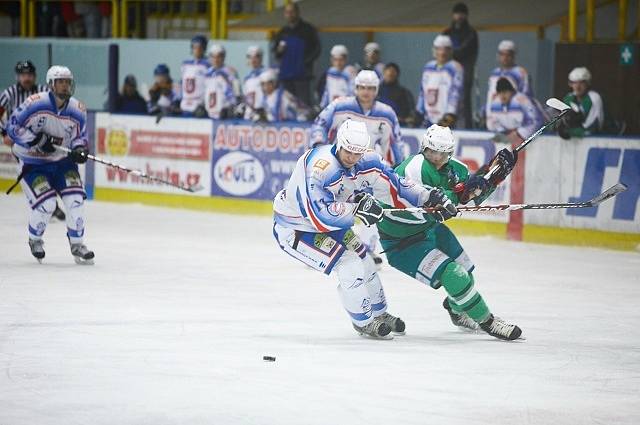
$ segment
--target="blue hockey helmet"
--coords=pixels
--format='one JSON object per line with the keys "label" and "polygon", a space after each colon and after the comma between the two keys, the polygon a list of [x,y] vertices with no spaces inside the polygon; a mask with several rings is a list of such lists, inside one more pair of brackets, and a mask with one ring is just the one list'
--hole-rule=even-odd
{"label": "blue hockey helmet", "polygon": [[166,64],[162,63],[156,66],[153,72],[154,76],[159,75],[167,75],[167,77],[170,73],[170,70],[168,66]]}

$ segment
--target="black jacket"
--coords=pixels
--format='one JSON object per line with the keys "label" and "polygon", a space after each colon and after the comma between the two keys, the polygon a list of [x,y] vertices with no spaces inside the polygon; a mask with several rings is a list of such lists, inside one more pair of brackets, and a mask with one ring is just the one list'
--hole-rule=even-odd
{"label": "black jacket", "polygon": [[388,104],[395,112],[401,125],[412,125],[415,118],[415,104],[413,96],[409,90],[397,83],[389,84],[382,82],[380,86],[377,99],[382,102]]}
{"label": "black jacket", "polygon": [[474,67],[478,54],[478,38],[476,30],[466,21],[458,29],[452,23],[450,27],[446,29],[443,33],[450,36],[453,44],[453,58],[457,61],[462,64],[465,69]]}
{"label": "black jacket", "polygon": [[[302,20],[301,19],[295,27],[283,26],[272,41],[272,50],[276,58],[280,63],[279,80],[298,80],[311,79],[313,75],[313,65],[315,60],[319,57],[321,49],[320,43],[317,31],[312,25]],[[282,40],[286,43],[286,50],[282,53],[277,53],[277,47]]]}

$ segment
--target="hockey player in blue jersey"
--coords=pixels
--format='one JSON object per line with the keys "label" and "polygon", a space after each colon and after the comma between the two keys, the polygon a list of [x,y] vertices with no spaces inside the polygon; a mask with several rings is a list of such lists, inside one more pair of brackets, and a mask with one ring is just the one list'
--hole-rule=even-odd
{"label": "hockey player in blue jersey", "polygon": [[311,129],[311,144],[315,145],[334,142],[338,127],[345,121],[349,119],[361,121],[366,124],[372,143],[371,148],[381,155],[386,162],[391,165],[401,162],[407,155],[402,142],[400,128],[397,116],[390,106],[376,100],[380,80],[374,71],[364,70],[358,73],[355,79],[355,96],[341,97],[334,100],[318,115]]}
{"label": "hockey player in blue jersey", "polygon": [[264,95],[261,87],[260,76],[265,69],[263,62],[264,51],[258,46],[250,46],[247,50],[246,56],[251,70],[245,77],[242,84],[243,104],[244,108],[242,114],[245,119],[251,119],[253,112],[262,105],[263,97]]}
{"label": "hockey player in blue jersey", "polygon": [[[366,253],[362,243],[351,229],[357,217],[370,227],[382,218],[383,211],[376,200],[398,208],[413,206],[438,207],[432,216],[440,221],[453,217],[458,211],[442,191],[417,184],[400,177],[382,159],[378,154],[370,150],[370,139],[367,127],[362,121],[347,120],[338,127],[335,145],[321,145],[308,151],[299,159],[286,187],[276,195],[274,202],[274,235],[281,250],[312,268],[328,275],[333,271],[337,274],[339,295],[356,331],[360,334],[376,338],[391,338],[390,333],[404,334],[405,324],[401,319],[388,313],[384,291],[374,263]],[[362,188],[369,188],[374,195],[364,192]]]}
{"label": "hockey player in blue jersey", "polygon": [[339,97],[352,96],[354,93],[354,81],[356,74],[355,67],[347,63],[348,59],[348,49],[343,45],[334,45],[330,51],[331,63],[331,67],[325,72],[324,79],[324,89],[321,94],[320,107],[325,108],[332,101]]}
{"label": "hockey player in blue jersey", "polygon": [[490,105],[494,100],[496,93],[496,86],[499,79],[504,78],[508,79],[517,92],[522,93],[529,98],[533,98],[533,91],[531,86],[530,77],[526,69],[521,66],[516,64],[515,59],[517,51],[515,43],[510,40],[502,40],[498,46],[497,58],[499,66],[492,70],[488,80],[487,105]]}
{"label": "hockey player in blue jersey", "polygon": [[[210,65],[205,56],[207,45],[207,39],[201,35],[197,35],[191,41],[192,58],[184,61],[181,66],[181,95],[180,108],[184,116],[194,116],[196,109],[203,110],[205,91],[205,76]],[[203,114],[200,111],[199,115]]]}
{"label": "hockey player in blue jersey", "polygon": [[492,101],[487,107],[486,116],[486,125],[488,130],[499,134],[505,137],[511,143],[520,144],[537,130],[543,123],[543,112],[538,107],[529,97],[522,93],[517,92],[508,79],[502,76],[497,82],[496,87],[497,92]]}
{"label": "hockey player in blue jersey", "polygon": [[[86,196],[78,169],[78,164],[86,162],[88,158],[85,105],[72,96],[75,88],[73,73],[65,66],[53,66],[47,72],[46,81],[50,91],[37,93],[28,98],[12,115],[7,129],[8,135],[14,143],[12,150],[19,160],[20,168],[19,180],[31,208],[28,229],[30,250],[33,255],[40,263],[45,256],[43,236],[50,218],[56,206],[56,192],[61,197],[66,209],[67,235],[70,243],[71,253],[78,264],[93,264],[94,253],[83,244],[84,228],[84,200]],[[58,146],[70,149],[70,154],[56,147]]]}

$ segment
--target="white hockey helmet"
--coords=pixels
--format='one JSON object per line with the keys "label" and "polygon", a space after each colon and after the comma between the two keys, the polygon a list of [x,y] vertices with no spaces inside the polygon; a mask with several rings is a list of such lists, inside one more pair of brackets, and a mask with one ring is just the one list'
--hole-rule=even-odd
{"label": "white hockey helmet", "polygon": [[220,54],[225,55],[226,55],[226,51],[224,47],[222,45],[218,44],[213,44],[209,47],[208,51],[208,55],[212,56]]}
{"label": "white hockey helmet", "polygon": [[247,58],[258,56],[263,57],[264,52],[262,48],[258,46],[253,45],[248,47],[247,52],[246,54]]}
{"label": "white hockey helmet", "polygon": [[348,119],[342,123],[338,129],[336,137],[336,144],[338,149],[344,149],[352,153],[363,154],[369,149],[370,143],[370,138],[365,122]]}
{"label": "white hockey helmet", "polygon": [[590,82],[591,80],[591,74],[589,70],[585,67],[577,67],[572,70],[569,74],[568,78],[570,82],[576,82],[583,81]]}
{"label": "white hockey helmet", "polygon": [[339,44],[333,46],[329,54],[333,57],[348,56],[348,50],[346,46]]}
{"label": "white hockey helmet", "polygon": [[498,51],[510,51],[516,53],[517,49],[516,48],[516,44],[511,40],[502,40],[498,45]]}
{"label": "white hockey helmet", "polygon": [[427,130],[421,139],[421,144],[420,148],[421,152],[428,148],[429,149],[438,152],[448,153],[450,155],[453,153],[455,145],[455,140],[450,128],[437,125],[438,124],[432,124]]}
{"label": "white hockey helmet", "polygon": [[50,67],[46,75],[46,82],[49,87],[55,94],[54,87],[54,81],[61,79],[66,79],[71,80],[70,92],[69,97],[73,95],[75,90],[75,82],[74,77],[72,73],[69,68],[64,66],[55,65]]}
{"label": "white hockey helmet", "polygon": [[277,73],[274,69],[270,68],[269,68],[265,70],[260,74],[259,79],[260,83],[273,82],[277,81],[278,77]]}
{"label": "white hockey helmet", "polygon": [[379,44],[375,42],[368,42],[364,47],[364,49],[363,49],[366,54],[370,54],[374,52],[380,52],[381,49],[380,48]]}
{"label": "white hockey helmet", "polygon": [[379,85],[380,81],[375,71],[369,70],[362,70],[355,76],[355,86],[375,87],[377,89]]}
{"label": "white hockey helmet", "polygon": [[440,48],[442,47],[447,48],[452,48],[453,46],[451,38],[447,35],[440,34],[435,37],[433,44],[433,48]]}

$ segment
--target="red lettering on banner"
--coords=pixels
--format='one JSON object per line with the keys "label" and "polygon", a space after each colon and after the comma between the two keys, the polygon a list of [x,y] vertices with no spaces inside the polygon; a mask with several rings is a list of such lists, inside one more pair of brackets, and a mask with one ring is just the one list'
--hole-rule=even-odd
{"label": "red lettering on banner", "polygon": [[278,141],[278,135],[275,129],[271,127],[269,127],[266,131],[266,136],[265,151],[269,152],[273,152],[277,149]]}
{"label": "red lettering on banner", "polygon": [[133,130],[131,133],[131,145],[129,151],[129,155],[149,157],[158,157],[176,159],[188,159],[206,161],[209,159],[209,136],[206,134],[201,134],[174,132],[165,132],[142,130]]}
{"label": "red lettering on banner", "polygon": [[290,151],[291,143],[291,136],[290,129],[286,127],[282,127],[280,130],[280,138],[279,136],[280,144],[280,150],[286,152]]}
{"label": "red lettering on banner", "polygon": [[98,139],[97,152],[102,154],[106,152],[106,147],[105,143],[106,135],[106,129],[104,128],[98,128]]}
{"label": "red lettering on banner", "polygon": [[256,152],[273,152],[278,151],[284,153],[297,153],[302,152],[306,148],[308,137],[308,132],[306,128],[299,127],[295,128],[284,127],[278,128],[270,126],[226,125],[222,124],[217,127],[215,132],[214,149],[237,150],[248,150]]}

